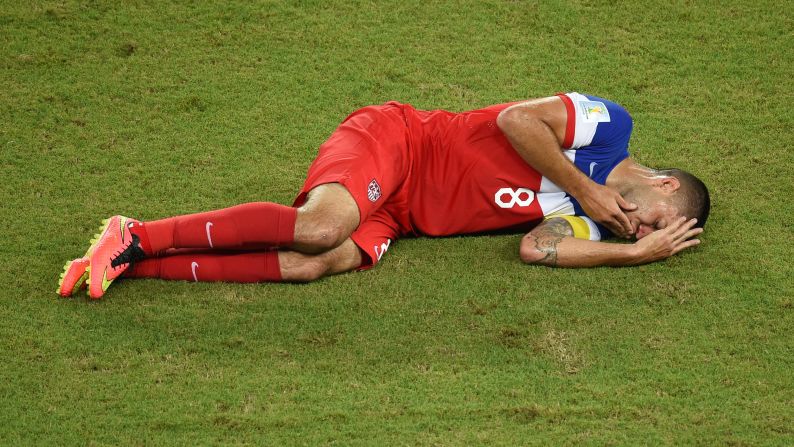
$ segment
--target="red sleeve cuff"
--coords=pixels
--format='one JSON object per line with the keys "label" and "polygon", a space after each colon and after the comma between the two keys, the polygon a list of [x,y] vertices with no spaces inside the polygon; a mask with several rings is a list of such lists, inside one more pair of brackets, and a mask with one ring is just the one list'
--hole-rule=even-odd
{"label": "red sleeve cuff", "polygon": [[573,144],[575,133],[575,109],[572,101],[566,94],[560,93],[556,95],[561,98],[566,108],[567,116],[565,135],[562,145],[562,149],[569,149]]}

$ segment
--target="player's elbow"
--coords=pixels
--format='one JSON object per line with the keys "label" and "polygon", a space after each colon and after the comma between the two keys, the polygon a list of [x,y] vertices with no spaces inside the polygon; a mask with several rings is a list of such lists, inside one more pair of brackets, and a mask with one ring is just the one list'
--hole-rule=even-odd
{"label": "player's elbow", "polygon": [[546,258],[546,254],[538,249],[528,238],[529,237],[524,237],[520,246],[519,252],[519,256],[522,262],[532,265],[543,264],[544,259]]}

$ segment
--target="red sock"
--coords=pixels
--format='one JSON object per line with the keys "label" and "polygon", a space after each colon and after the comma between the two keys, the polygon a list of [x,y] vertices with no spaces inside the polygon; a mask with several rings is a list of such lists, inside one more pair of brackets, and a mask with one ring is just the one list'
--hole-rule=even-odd
{"label": "red sock", "polygon": [[149,258],[136,263],[123,274],[125,278],[157,278],[169,280],[179,280],[209,282],[219,281],[243,283],[268,282],[280,282],[282,279],[277,251],[234,254],[209,254],[203,253],[174,255],[158,258]]}
{"label": "red sock", "polygon": [[219,210],[180,216],[149,222],[133,226],[130,230],[140,237],[142,247],[149,256],[170,248],[241,248],[255,244],[273,247],[283,247],[291,245],[293,241],[297,208],[266,202],[254,202]]}

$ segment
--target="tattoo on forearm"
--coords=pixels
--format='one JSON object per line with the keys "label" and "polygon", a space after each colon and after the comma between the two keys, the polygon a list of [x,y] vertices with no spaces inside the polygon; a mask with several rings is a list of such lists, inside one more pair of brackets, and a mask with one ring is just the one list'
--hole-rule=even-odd
{"label": "tattoo on forearm", "polygon": [[544,222],[535,229],[529,234],[533,239],[536,249],[545,255],[536,263],[549,266],[557,266],[557,246],[561,240],[567,236],[573,236],[573,230],[569,223],[565,220],[560,218],[553,218]]}

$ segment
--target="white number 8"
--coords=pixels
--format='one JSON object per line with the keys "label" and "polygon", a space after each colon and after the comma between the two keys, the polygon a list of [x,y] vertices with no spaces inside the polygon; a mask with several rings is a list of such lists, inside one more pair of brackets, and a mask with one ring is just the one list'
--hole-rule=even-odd
{"label": "white number 8", "polygon": [[[498,190],[495,194],[494,200],[497,205],[502,208],[513,208],[516,204],[520,207],[527,207],[533,202],[535,194],[532,190],[525,188],[518,188],[514,190],[506,187]],[[510,195],[510,200],[506,202],[502,199],[505,194]],[[526,199],[521,197],[526,193]]]}

